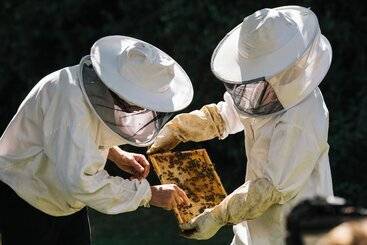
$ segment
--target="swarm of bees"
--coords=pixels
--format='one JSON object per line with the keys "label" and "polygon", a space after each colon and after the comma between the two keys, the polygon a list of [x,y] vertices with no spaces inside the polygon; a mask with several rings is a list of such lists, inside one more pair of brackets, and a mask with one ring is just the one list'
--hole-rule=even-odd
{"label": "swarm of bees", "polygon": [[189,198],[191,203],[190,205],[179,205],[174,211],[180,224],[186,223],[196,216],[203,212],[207,208],[213,207],[221,202],[225,198],[226,193],[224,188],[205,149],[200,149],[196,150],[179,152],[170,152],[150,155],[149,158],[162,184],[175,184],[184,190]]}

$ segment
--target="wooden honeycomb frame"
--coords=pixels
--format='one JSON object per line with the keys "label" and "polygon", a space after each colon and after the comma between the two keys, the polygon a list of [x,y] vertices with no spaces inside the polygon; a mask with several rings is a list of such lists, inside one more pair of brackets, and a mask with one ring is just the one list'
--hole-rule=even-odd
{"label": "wooden honeycomb frame", "polygon": [[206,208],[210,208],[220,203],[224,199],[227,194],[223,186],[205,149],[198,149],[198,150],[175,152],[169,152],[149,155],[149,158],[162,184],[176,184],[186,192],[190,200],[191,204],[188,206],[179,205],[174,211],[178,221],[181,224],[189,222],[194,217],[203,212]]}

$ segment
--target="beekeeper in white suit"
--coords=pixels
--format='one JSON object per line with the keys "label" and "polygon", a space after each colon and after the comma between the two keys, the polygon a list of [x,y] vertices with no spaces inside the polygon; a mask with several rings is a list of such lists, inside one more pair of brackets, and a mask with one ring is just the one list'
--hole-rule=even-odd
{"label": "beekeeper in white suit", "polygon": [[[149,164],[143,155],[123,151],[116,146],[127,144],[143,147],[151,144],[171,112],[180,110],[189,105],[193,96],[192,85],[185,71],[169,56],[157,48],[145,42],[125,36],[108,36],[99,40],[93,45],[90,55],[83,58],[79,65],[64,68],[45,77],[35,86],[22,103],[0,140],[0,233],[2,233],[3,245],[14,244],[90,244],[89,225],[85,205],[104,213],[116,214],[134,210],[141,206],[153,205],[169,209],[180,203],[187,202],[187,197],[181,189],[174,185],[150,186],[145,178],[149,171]],[[110,176],[104,169],[107,158],[113,161],[122,169],[134,175],[136,179],[129,180]]]}
{"label": "beekeeper in white suit", "polygon": [[328,155],[329,146],[327,142],[328,132],[328,111],[318,86],[327,72],[331,63],[332,51],[328,40],[321,34],[317,18],[310,9],[297,6],[286,6],[272,9],[262,9],[247,17],[236,27],[223,38],[212,55],[211,68],[216,77],[223,81],[227,91],[224,95],[224,101],[204,106],[201,110],[179,115],[165,125],[152,147],[150,153],[171,149],[180,142],[209,140],[216,137],[223,139],[232,134],[244,130],[247,161],[246,182],[225,198],[219,205],[205,211],[182,228],[192,233],[188,238],[207,239],[211,237],[225,224],[234,224],[233,228],[235,235],[231,244],[243,244],[268,245],[284,244],[286,217],[292,207],[301,200],[315,195],[328,196],[333,194]]}

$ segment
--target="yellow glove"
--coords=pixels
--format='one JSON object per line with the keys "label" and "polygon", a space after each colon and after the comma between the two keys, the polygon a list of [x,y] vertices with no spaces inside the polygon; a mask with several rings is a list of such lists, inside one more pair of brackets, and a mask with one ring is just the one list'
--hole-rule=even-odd
{"label": "yellow glove", "polygon": [[220,228],[226,224],[226,221],[223,220],[220,213],[219,214],[218,209],[213,208],[211,209],[207,209],[202,213],[194,218],[187,224],[182,224],[180,227],[183,231],[182,235],[187,238],[192,239],[201,240],[205,240],[210,238],[215,235]]}
{"label": "yellow glove", "polygon": [[147,153],[150,154],[167,151],[172,149],[182,142],[193,141],[198,142],[208,140],[217,137],[222,137],[225,129],[225,124],[215,104],[204,105],[200,110],[196,110],[189,113],[180,114],[176,116],[162,128],[154,143],[150,148]]}
{"label": "yellow glove", "polygon": [[183,230],[183,234],[186,238],[199,240],[208,239],[215,235],[220,228],[226,224],[237,224],[246,220],[254,219],[260,216],[269,208],[273,205],[278,203],[282,200],[283,194],[278,191],[266,178],[260,178],[254,181],[249,181],[238,188],[224,199],[221,203],[210,209],[207,209],[201,214],[192,219],[189,223],[181,225],[181,229]]}

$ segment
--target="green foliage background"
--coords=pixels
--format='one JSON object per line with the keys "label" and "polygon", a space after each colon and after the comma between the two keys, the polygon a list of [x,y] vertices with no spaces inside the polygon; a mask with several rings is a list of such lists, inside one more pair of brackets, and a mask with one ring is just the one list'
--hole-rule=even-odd
{"label": "green foliage background", "polygon": [[[330,112],[329,142],[331,146],[330,159],[332,169],[335,193],[360,205],[366,205],[367,201],[366,163],[367,139],[366,30],[367,23],[363,1],[324,0],[290,1],[260,0],[256,1],[242,0],[233,1],[205,0],[198,1],[178,0],[113,1],[81,0],[36,1],[24,0],[0,0],[0,126],[3,131],[22,100],[39,79],[51,72],[66,66],[77,64],[82,56],[88,54],[91,46],[98,38],[114,34],[127,35],[142,39],[159,47],[176,59],[188,73],[194,85],[195,97],[187,111],[221,100],[225,88],[211,74],[209,65],[211,54],[221,38],[248,15],[261,8],[285,5],[299,5],[310,7],[318,16],[322,32],[331,42],[333,49],[333,60],[332,65],[321,87]],[[175,219],[170,213],[154,208],[113,216],[102,215],[91,209],[91,216],[94,244],[228,244],[232,236],[230,227],[223,228],[212,240],[205,242],[190,241],[179,237]],[[231,136],[222,142],[214,141],[183,146],[184,148],[203,147],[208,149],[227,190],[231,191],[243,182],[245,173],[245,158],[242,134]],[[112,174],[121,174],[110,165],[106,167]],[[149,178],[151,183],[158,183],[153,172]],[[139,151],[143,150],[127,147],[131,150]]]}

